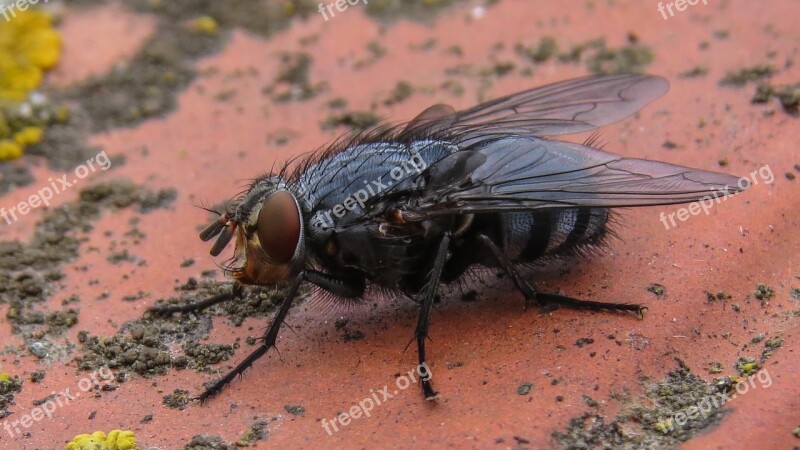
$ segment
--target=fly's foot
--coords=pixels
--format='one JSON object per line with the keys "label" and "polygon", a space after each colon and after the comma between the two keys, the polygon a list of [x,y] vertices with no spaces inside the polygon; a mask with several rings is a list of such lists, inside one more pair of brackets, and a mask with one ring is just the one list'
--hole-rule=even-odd
{"label": "fly's foot", "polygon": [[421,379],[421,386],[423,391],[423,395],[426,401],[435,401],[438,396],[437,392],[433,390],[431,383],[429,379]]}
{"label": "fly's foot", "polygon": [[642,320],[644,312],[647,308],[643,305],[624,303],[613,303],[582,300],[555,294],[541,293],[537,293],[536,300],[542,312],[549,312],[562,307],[571,309],[580,310],[618,312],[631,312],[635,313],[638,319]]}

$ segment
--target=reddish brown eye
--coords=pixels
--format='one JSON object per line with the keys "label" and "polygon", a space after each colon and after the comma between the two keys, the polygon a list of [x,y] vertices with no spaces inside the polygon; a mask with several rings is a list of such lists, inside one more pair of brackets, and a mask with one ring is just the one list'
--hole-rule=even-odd
{"label": "reddish brown eye", "polygon": [[257,234],[262,248],[273,261],[279,263],[289,262],[294,254],[298,244],[300,235],[300,218],[297,206],[291,194],[286,191],[277,191],[266,199],[259,214],[257,224]]}

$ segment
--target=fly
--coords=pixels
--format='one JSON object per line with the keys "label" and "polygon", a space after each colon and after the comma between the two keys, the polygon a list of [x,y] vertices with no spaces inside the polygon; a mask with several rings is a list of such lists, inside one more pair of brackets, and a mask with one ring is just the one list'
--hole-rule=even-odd
{"label": "fly", "polygon": [[[580,145],[543,137],[588,131],[623,119],[666,92],[670,84],[662,77],[637,74],[619,74],[579,78],[523,91],[458,112],[441,103],[427,109],[405,125],[352,135],[290,167],[256,178],[245,194],[233,200],[199,235],[203,241],[215,240],[209,253],[217,257],[235,237],[234,255],[227,269],[234,280],[233,290],[195,304],[151,307],[150,312],[167,313],[195,310],[242,296],[244,286],[288,285],[289,291],[255,351],[199,395],[200,401],[216,394],[275,345],[279,331],[302,284],[312,284],[337,299],[361,299],[373,287],[399,293],[417,302],[420,310],[414,336],[420,365],[426,364],[426,345],[431,309],[439,286],[463,279],[472,267],[481,266],[507,274],[528,304],[548,310],[560,307],[634,313],[642,319],[644,305],[587,301],[539,291],[523,276],[523,269],[549,259],[574,257],[600,247],[609,233],[610,208],[678,204],[735,194],[743,189],[735,176],[644,159],[628,158],[594,148],[592,140]],[[429,379],[420,380],[425,399],[437,398]]]}

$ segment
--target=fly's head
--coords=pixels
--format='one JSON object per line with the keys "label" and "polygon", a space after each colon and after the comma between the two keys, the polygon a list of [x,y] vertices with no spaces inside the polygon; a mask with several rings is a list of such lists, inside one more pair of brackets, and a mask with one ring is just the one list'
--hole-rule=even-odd
{"label": "fly's head", "polygon": [[288,281],[295,268],[302,264],[304,242],[303,237],[303,223],[299,205],[295,197],[277,176],[268,176],[255,181],[243,197],[201,231],[200,237],[204,242],[218,236],[210,252],[214,256],[219,255],[235,235],[236,245],[232,262],[226,268],[236,280],[244,284],[269,285],[279,284]]}

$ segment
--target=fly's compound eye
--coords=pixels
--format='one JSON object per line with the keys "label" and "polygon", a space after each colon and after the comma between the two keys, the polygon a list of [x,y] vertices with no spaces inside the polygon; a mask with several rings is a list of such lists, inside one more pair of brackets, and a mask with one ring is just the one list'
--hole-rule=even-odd
{"label": "fly's compound eye", "polygon": [[259,213],[257,223],[257,234],[262,248],[272,261],[279,263],[286,263],[290,261],[296,250],[299,242],[301,228],[299,211],[292,195],[287,191],[277,191],[266,199]]}

